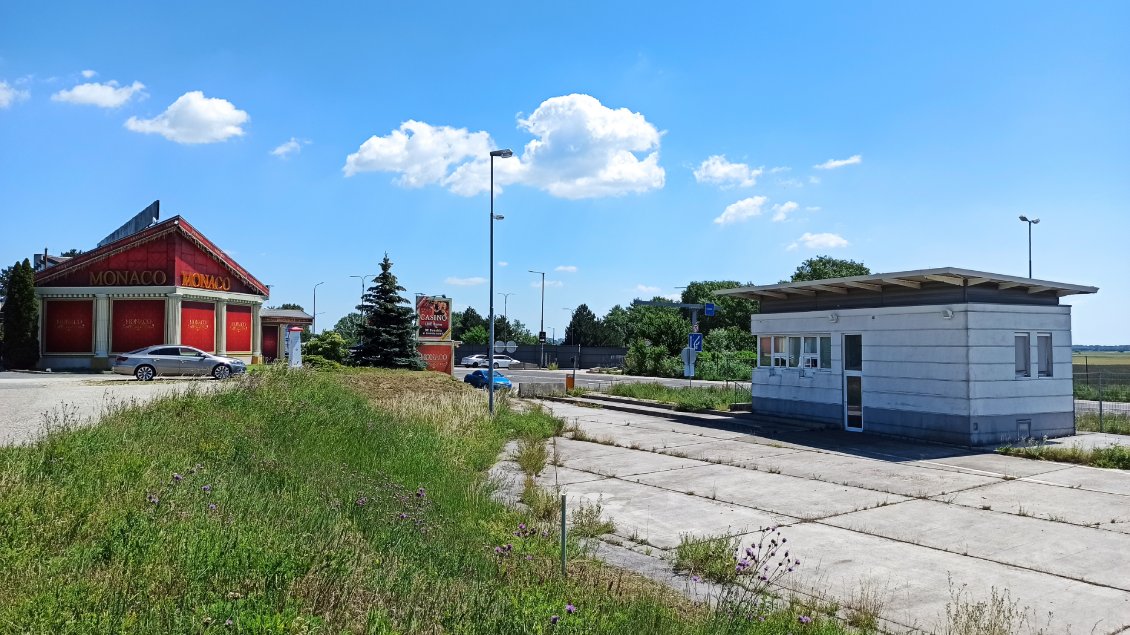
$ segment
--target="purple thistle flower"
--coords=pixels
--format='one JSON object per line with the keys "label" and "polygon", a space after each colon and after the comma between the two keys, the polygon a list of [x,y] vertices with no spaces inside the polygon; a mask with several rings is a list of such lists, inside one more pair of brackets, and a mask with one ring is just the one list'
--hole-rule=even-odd
{"label": "purple thistle flower", "polygon": [[527,555],[525,559],[528,561],[532,561],[533,559],[532,555]]}
{"label": "purple thistle flower", "polygon": [[180,482],[183,478],[182,474],[177,473],[173,473],[172,478],[175,482]]}
{"label": "purple thistle flower", "polygon": [[402,513],[399,514],[399,518],[401,519],[405,519],[408,517],[407,514],[402,512]]}
{"label": "purple thistle flower", "polygon": [[803,615],[798,618],[798,621],[802,624],[808,624],[812,622],[812,618],[808,616],[803,616]]}
{"label": "purple thistle flower", "polygon": [[494,549],[495,553],[499,555],[501,555],[503,550],[502,549],[501,547],[496,546]]}
{"label": "purple thistle flower", "polygon": [[210,503],[208,506],[209,511],[216,511],[217,507],[218,506],[214,503]]}
{"label": "purple thistle flower", "polygon": [[559,620],[559,616],[555,615],[552,615],[550,619],[550,623],[553,625],[557,624]]}
{"label": "purple thistle flower", "polygon": [[205,493],[209,493],[212,491],[212,487],[209,485],[205,485],[200,489]]}
{"label": "purple thistle flower", "polygon": [[224,623],[225,626],[232,626],[233,624],[233,620],[229,618]]}
{"label": "purple thistle flower", "polygon": [[154,494],[150,493],[146,495],[147,502],[155,505],[159,503],[159,497]]}
{"label": "purple thistle flower", "polygon": [[701,576],[695,575],[691,577],[692,582],[696,583],[700,583],[702,580]]}
{"label": "purple thistle flower", "polygon": [[518,527],[519,530],[522,531],[526,530],[527,527],[525,523],[520,523]]}
{"label": "purple thistle flower", "polygon": [[425,488],[421,487],[419,487],[416,493],[416,498],[421,498],[425,497],[426,491],[425,493]]}
{"label": "purple thistle flower", "polygon": [[565,609],[566,613],[571,614],[575,613],[576,611],[576,607],[570,603],[571,604],[567,604]]}
{"label": "purple thistle flower", "polygon": [[362,506],[366,505],[368,501],[367,497],[361,497],[356,500],[356,505],[361,506]]}

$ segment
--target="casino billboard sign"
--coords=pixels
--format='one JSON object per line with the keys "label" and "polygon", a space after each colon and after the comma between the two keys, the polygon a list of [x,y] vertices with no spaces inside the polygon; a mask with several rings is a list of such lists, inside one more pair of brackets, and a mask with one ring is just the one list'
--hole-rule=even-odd
{"label": "casino billboard sign", "polygon": [[416,296],[416,310],[418,321],[418,338],[422,340],[430,340],[449,341],[451,337],[451,299],[446,297],[426,296]]}

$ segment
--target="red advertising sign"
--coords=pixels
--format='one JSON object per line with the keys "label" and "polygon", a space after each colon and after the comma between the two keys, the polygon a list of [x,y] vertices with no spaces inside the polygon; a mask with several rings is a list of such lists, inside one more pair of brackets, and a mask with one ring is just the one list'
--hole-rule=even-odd
{"label": "red advertising sign", "polygon": [[432,344],[422,343],[417,347],[427,366],[427,370],[449,374],[453,374],[453,346],[448,343],[440,343]]}
{"label": "red advertising sign", "polygon": [[416,304],[418,323],[418,338],[426,340],[451,340],[451,300],[448,298],[428,296],[418,296]]}
{"label": "red advertising sign", "polygon": [[115,352],[127,352],[148,346],[165,343],[165,300],[114,300],[112,304],[112,321],[110,351]]}
{"label": "red advertising sign", "polygon": [[226,348],[228,352],[245,353],[251,353],[252,329],[252,311],[250,306],[242,305],[228,305],[226,309]]}
{"label": "red advertising sign", "polygon": [[93,353],[93,300],[53,300],[44,302],[44,312],[45,335],[44,350],[48,353]]}
{"label": "red advertising sign", "polygon": [[184,301],[181,307],[181,343],[187,346],[191,346],[210,353],[215,351],[215,308],[213,303]]}

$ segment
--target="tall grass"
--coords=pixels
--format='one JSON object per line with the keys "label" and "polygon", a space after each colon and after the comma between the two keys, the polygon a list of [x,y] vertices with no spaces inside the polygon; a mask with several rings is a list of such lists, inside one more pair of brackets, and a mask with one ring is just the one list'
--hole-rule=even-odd
{"label": "tall grass", "polygon": [[1130,435],[1130,414],[1108,413],[1104,414],[1101,423],[1097,412],[1088,412],[1076,414],[1076,427],[1078,431],[1101,432],[1115,434]]}
{"label": "tall grass", "polygon": [[1008,446],[997,449],[998,453],[1025,458],[1077,464],[1103,468],[1130,469],[1130,446],[1120,445],[1089,449],[1076,446],[1063,447],[1048,445],[1042,442],[1033,444],[1013,447]]}
{"label": "tall grass", "polygon": [[612,384],[608,392],[613,395],[658,401],[675,404],[677,410],[691,411],[702,410],[728,410],[730,403],[748,403],[751,399],[749,390],[738,386],[727,387],[705,386],[684,388],[667,386],[659,383],[625,383]]}
{"label": "tall grass", "polygon": [[[495,419],[485,415],[483,396],[437,374],[374,371],[326,373],[264,371],[223,392],[188,394],[119,410],[92,428],[54,431],[36,444],[0,450],[0,631],[59,633],[193,633],[214,629],[262,633],[404,632],[535,633],[565,628],[578,632],[635,633],[783,633],[796,630],[797,614],[784,610],[763,623],[750,623],[687,600],[659,586],[575,557],[567,580],[555,574],[556,537],[545,526],[493,501],[485,474],[508,438],[548,436],[560,423],[541,411],[516,412],[502,399]],[[835,623],[816,620],[805,631],[841,632]]]}

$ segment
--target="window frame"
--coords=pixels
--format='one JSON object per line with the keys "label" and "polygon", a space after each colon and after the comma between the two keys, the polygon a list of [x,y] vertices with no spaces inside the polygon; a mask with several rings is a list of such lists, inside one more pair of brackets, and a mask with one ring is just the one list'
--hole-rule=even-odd
{"label": "window frame", "polygon": [[[1032,377],[1031,343],[1031,334],[1027,332],[1014,332],[1014,377],[1017,379],[1026,379]],[[1021,358],[1021,352],[1025,368],[1022,371],[1020,367]],[[1020,344],[1023,339],[1023,346]]]}
{"label": "window frame", "polygon": [[[1036,332],[1036,355],[1037,359],[1036,364],[1036,376],[1039,378],[1050,378],[1054,377],[1054,340],[1051,332]],[[1045,365],[1045,355],[1043,342],[1046,342],[1046,368]]]}
{"label": "window frame", "polygon": [[[832,372],[832,337],[830,333],[760,333],[755,336],[758,343],[757,360],[756,368],[788,369]],[[810,353],[807,344],[814,345],[815,351]],[[828,365],[822,365],[826,358]]]}

